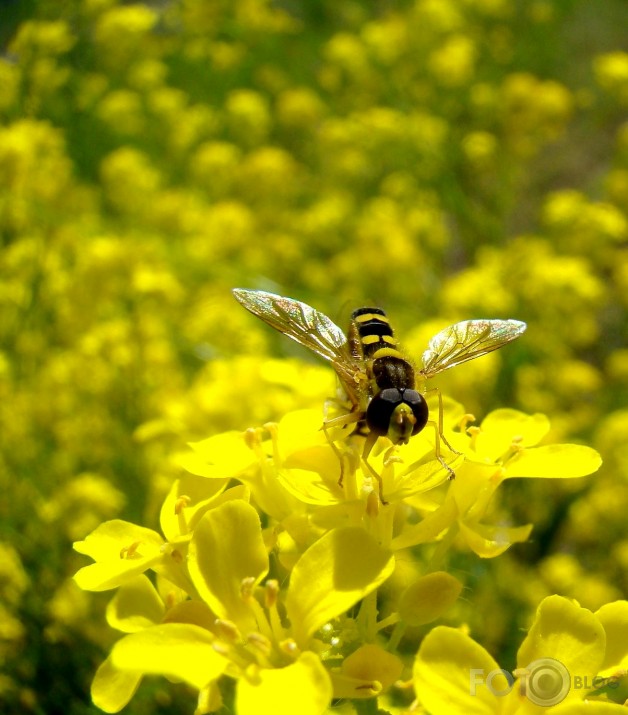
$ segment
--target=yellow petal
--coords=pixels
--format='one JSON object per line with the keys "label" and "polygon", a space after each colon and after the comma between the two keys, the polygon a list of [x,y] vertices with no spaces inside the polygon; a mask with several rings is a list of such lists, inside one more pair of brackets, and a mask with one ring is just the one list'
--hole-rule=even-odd
{"label": "yellow petal", "polygon": [[327,442],[323,444],[310,445],[291,452],[284,460],[283,466],[289,469],[302,469],[315,471],[324,476],[332,483],[338,481],[340,473],[340,462],[338,457],[329,444]]}
{"label": "yellow petal", "polygon": [[[132,523],[120,520],[110,520],[102,524],[83,540],[74,543],[74,549],[80,553],[87,555],[97,561],[110,559],[114,553],[120,559],[120,552],[134,543],[153,547],[159,549],[164,542],[163,538],[156,532],[150,529],[136,525]],[[136,548],[134,556],[139,552]]]}
{"label": "yellow petal", "polygon": [[164,623],[186,623],[199,626],[210,631],[215,627],[217,617],[205,603],[201,601],[188,599],[177,604],[168,610],[163,620]]}
{"label": "yellow petal", "polygon": [[344,660],[340,671],[331,673],[335,698],[369,698],[375,696],[391,687],[401,676],[403,669],[403,663],[398,657],[373,644],[367,644],[360,647]]}
{"label": "yellow petal", "polygon": [[111,653],[111,663],[119,670],[140,675],[161,675],[183,681],[200,690],[210,682],[221,675],[228,663],[226,659],[217,653],[213,646],[216,638],[210,633],[197,625],[166,623],[126,636],[116,643]]}
{"label": "yellow petal", "polygon": [[450,489],[458,508],[458,512],[465,518],[477,521],[482,518],[494,493],[499,486],[501,478],[501,468],[495,465],[475,463],[467,461],[461,465],[456,478],[452,483]]}
{"label": "yellow petal", "polygon": [[188,554],[188,564],[190,575],[200,596],[219,617],[234,621],[244,630],[256,630],[253,613],[242,597],[242,584],[244,579],[252,578],[258,583],[268,571],[268,557],[262,534],[259,515],[255,509],[244,501],[237,500],[228,502],[207,512],[198,523],[193,535]]}
{"label": "yellow petal", "polygon": [[375,589],[391,574],[394,567],[394,559],[389,551],[382,548],[373,537],[359,527],[338,528],[327,533],[307,549],[295,565],[291,577],[286,602],[286,607],[297,643],[304,645],[311,634],[327,622],[345,612],[366,595]]}
{"label": "yellow petal", "polygon": [[376,698],[382,693],[383,689],[382,683],[375,679],[367,679],[345,675],[341,670],[336,671],[331,671],[330,674],[333,690],[333,698],[348,699],[363,699]]}
{"label": "yellow petal", "polygon": [[174,541],[182,535],[192,531],[198,521],[207,510],[231,499],[238,498],[248,501],[250,491],[242,484],[223,492],[228,480],[210,479],[190,474],[186,474],[174,483],[163,503],[160,513],[160,525],[163,533],[169,541]]}
{"label": "yellow petal", "polygon": [[517,654],[517,668],[526,668],[539,659],[554,659],[560,662],[572,677],[587,677],[589,682],[596,676],[602,664],[604,657],[606,638],[603,627],[593,613],[574,602],[554,594],[544,599],[538,607],[535,619]]}
{"label": "yellow petal", "polygon": [[478,644],[459,630],[439,625],[430,631],[423,640],[415,661],[413,671],[414,685],[419,701],[426,711],[438,715],[495,715],[501,712],[501,699],[495,693],[504,694],[510,690],[509,684],[492,657]]}
{"label": "yellow petal", "polygon": [[194,452],[178,456],[177,462],[185,469],[193,474],[207,478],[229,478],[237,476],[250,467],[257,463],[257,457],[245,442],[244,433],[237,431],[229,431],[189,445]]}
{"label": "yellow petal", "polygon": [[604,662],[602,667],[606,674],[613,674],[608,673],[609,669],[613,671],[620,667],[625,668],[628,662],[628,601],[623,600],[603,605],[595,614],[605,630],[606,636],[606,645]]}
{"label": "yellow petal", "polygon": [[503,553],[514,543],[524,542],[528,539],[533,527],[531,524],[518,527],[506,527],[478,524],[468,524],[461,520],[459,522],[460,532],[470,549],[483,558],[493,558]]}
{"label": "yellow petal", "polygon": [[310,448],[316,445],[328,445],[324,432],[321,428],[325,419],[320,410],[304,409],[290,412],[285,415],[279,423],[278,435],[282,454],[286,456],[298,451]]}
{"label": "yellow petal", "polygon": [[505,466],[506,478],[522,477],[543,478],[572,478],[585,476],[593,473],[598,470],[602,463],[599,453],[587,446],[571,444],[555,444],[523,450],[509,459]]}
{"label": "yellow petal", "polygon": [[448,495],[443,505],[427,516],[423,520],[416,524],[405,527],[401,534],[393,539],[392,544],[393,551],[416,545],[420,543],[428,543],[436,540],[440,534],[451,526],[458,519],[458,511],[455,500]]}
{"label": "yellow petal", "polygon": [[[386,487],[385,497],[392,502],[402,500],[420,493],[429,491],[445,483],[450,479],[451,473],[435,458],[433,450],[428,454],[428,462],[409,464],[406,468],[405,464],[395,465],[395,475],[392,487]],[[455,474],[463,462],[464,455],[453,455],[446,458],[447,464]],[[404,462],[408,462],[404,454]]]}
{"label": "yellow petal", "polygon": [[309,528],[314,526],[325,531],[330,531],[335,528],[353,525],[360,522],[364,515],[365,507],[364,501],[360,500],[354,500],[350,501],[344,501],[328,506],[324,506],[312,511],[311,517],[308,521]]}
{"label": "yellow petal", "polygon": [[91,556],[97,562],[79,570],[73,579],[83,590],[98,591],[107,590],[118,586],[122,583],[130,580],[153,566],[164,558],[161,549],[164,542],[161,536],[152,530],[119,520],[112,520],[102,524],[83,541],[74,543],[74,547],[78,552]]}
{"label": "yellow petal", "polygon": [[583,702],[575,703],[571,701],[557,706],[551,709],[551,715],[625,715],[627,709],[623,705],[606,702],[597,702],[590,700]]}
{"label": "yellow petal", "polygon": [[[337,503],[342,497],[342,489],[337,483],[331,482],[323,477],[317,471],[294,468],[285,468],[279,474],[279,481],[289,493],[304,503],[319,506],[329,506]],[[338,465],[338,459],[334,456],[335,464]],[[317,463],[312,459],[312,465]]]}
{"label": "yellow petal", "polygon": [[259,670],[256,677],[241,678],[238,683],[236,697],[236,712],[240,715],[258,715],[265,713],[276,715],[321,715],[326,712],[332,697],[332,689],[329,675],[317,656],[310,652],[304,652],[296,662],[283,668]]}
{"label": "yellow petal", "polygon": [[206,715],[220,711],[223,706],[223,701],[218,682],[214,681],[200,691],[198,696],[197,707],[193,715]]}
{"label": "yellow petal", "polygon": [[529,415],[513,409],[504,408],[492,411],[481,423],[481,431],[476,436],[474,443],[476,454],[495,463],[509,450],[514,440],[522,447],[530,447],[535,445],[549,432],[550,424],[548,418],[542,414]]}
{"label": "yellow petal", "polygon": [[438,618],[455,603],[462,589],[462,583],[448,573],[440,571],[428,574],[418,579],[403,592],[400,599],[398,609],[403,621],[414,626],[429,623]]}
{"label": "yellow petal", "polygon": [[154,625],[161,621],[165,613],[165,607],[161,598],[148,578],[143,574],[127,583],[122,584],[107,607],[107,621],[111,627],[126,633],[132,633]]}
{"label": "yellow petal", "polygon": [[139,686],[142,676],[141,674],[122,671],[114,667],[110,656],[99,666],[91,686],[91,694],[94,704],[103,711],[109,713],[117,713],[128,704]]}

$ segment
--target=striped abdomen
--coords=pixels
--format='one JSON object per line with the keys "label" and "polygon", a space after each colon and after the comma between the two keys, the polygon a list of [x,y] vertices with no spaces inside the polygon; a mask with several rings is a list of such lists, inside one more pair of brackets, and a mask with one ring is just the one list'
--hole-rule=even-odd
{"label": "striped abdomen", "polygon": [[393,387],[402,390],[406,388],[415,389],[414,369],[397,348],[397,344],[387,316],[381,308],[359,308],[353,312],[350,334],[350,340],[351,348],[356,356],[366,360],[369,376],[374,382],[378,391]]}

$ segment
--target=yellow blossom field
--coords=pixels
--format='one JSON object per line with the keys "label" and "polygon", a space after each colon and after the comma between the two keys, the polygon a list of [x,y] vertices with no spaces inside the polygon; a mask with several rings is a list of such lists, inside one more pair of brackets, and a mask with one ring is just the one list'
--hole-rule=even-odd
{"label": "yellow blossom field", "polygon": [[[624,713],[628,695],[628,6],[624,0],[343,0],[63,0],[6,0],[0,17],[0,712],[14,715],[206,715],[377,715],[607,715]],[[414,376],[397,389],[402,408],[379,403],[393,388],[378,378],[377,358]],[[367,313],[371,333],[356,346],[354,309],[378,306],[387,314]],[[371,415],[379,404],[386,421],[380,433]],[[409,408],[416,390],[426,424]]]}

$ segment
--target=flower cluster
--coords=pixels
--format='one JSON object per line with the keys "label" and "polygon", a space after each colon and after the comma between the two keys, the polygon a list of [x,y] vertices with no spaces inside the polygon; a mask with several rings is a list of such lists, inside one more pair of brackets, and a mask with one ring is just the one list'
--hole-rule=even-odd
{"label": "flower cluster", "polygon": [[[197,443],[179,460],[188,473],[175,481],[161,509],[161,533],[120,520],[107,521],[74,547],[95,560],[74,577],[81,588],[96,591],[118,589],[106,612],[110,626],[128,634],[118,641],[97,673],[92,688],[93,701],[106,712],[118,712],[130,700],[143,676],[158,674],[182,680],[199,691],[198,714],[216,711],[224,704],[242,715],[264,711],[289,713],[302,706],[311,714],[324,713],[333,699],[371,699],[400,689],[413,664],[398,647],[407,628],[431,623],[453,607],[464,585],[446,570],[450,550],[470,550],[487,559],[530,537],[531,525],[513,526],[485,521],[495,492],[504,480],[516,478],[571,478],[587,475],[600,467],[599,455],[589,447],[567,444],[537,446],[550,429],[546,417],[502,409],[489,414],[480,426],[469,426],[470,418],[458,404],[448,403],[445,415],[446,438],[455,450],[448,456],[456,478],[434,457],[434,444],[421,433],[402,449],[381,443],[369,470],[361,458],[363,436],[323,435],[317,411],[300,410],[258,430],[227,432]],[[426,637],[414,667],[417,695],[423,700],[422,657],[436,636]],[[234,702],[223,702],[224,679],[236,679]],[[387,504],[382,503],[372,469],[379,475]],[[410,577],[403,562],[414,562],[415,575]],[[144,573],[149,570],[157,575],[156,586]],[[452,637],[467,638],[451,628]]]}

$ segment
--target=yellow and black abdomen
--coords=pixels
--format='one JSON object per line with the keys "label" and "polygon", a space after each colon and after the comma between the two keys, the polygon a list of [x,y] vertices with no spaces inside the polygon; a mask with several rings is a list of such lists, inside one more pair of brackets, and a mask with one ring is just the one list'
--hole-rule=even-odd
{"label": "yellow and black abdomen", "polygon": [[352,321],[350,335],[350,341],[353,352],[367,363],[367,369],[370,377],[380,391],[389,388],[396,388],[402,390],[407,388],[414,389],[415,385],[414,369],[397,348],[397,344],[388,318],[382,309],[369,307],[355,310],[352,314]]}
{"label": "yellow and black abdomen", "polygon": [[[395,444],[407,443],[410,437],[424,428],[428,418],[428,409],[424,397],[416,391],[414,369],[397,348],[397,344],[388,319],[384,311],[379,308],[361,308],[353,311],[349,337],[350,348],[355,358],[363,361],[370,381],[370,398],[366,407],[364,420],[373,437],[386,436]],[[361,425],[356,430],[361,433]]]}

